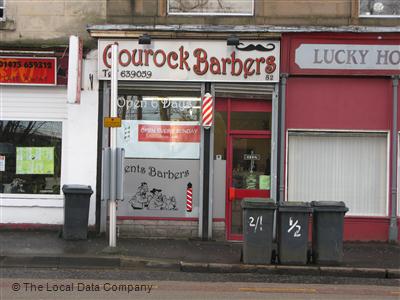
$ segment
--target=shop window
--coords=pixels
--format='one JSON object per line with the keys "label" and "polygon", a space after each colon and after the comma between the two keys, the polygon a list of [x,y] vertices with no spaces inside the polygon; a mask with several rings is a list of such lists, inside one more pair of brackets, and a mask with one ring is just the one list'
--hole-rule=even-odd
{"label": "shop window", "polygon": [[231,129],[234,130],[271,130],[271,119],[272,117],[271,112],[231,112]]}
{"label": "shop window", "polygon": [[5,0],[0,0],[0,21],[6,20],[5,19]]}
{"label": "shop window", "polygon": [[388,184],[387,171],[388,159],[387,142],[387,134],[373,133],[297,132],[289,132],[288,146],[287,195],[288,201],[344,201],[349,208],[349,215],[362,216],[387,216],[387,188]]}
{"label": "shop window", "polygon": [[388,0],[360,0],[360,16],[363,17],[400,17],[400,1]]}
{"label": "shop window", "polygon": [[227,155],[227,151],[226,134],[228,130],[227,125],[227,112],[225,111],[215,111],[214,116],[214,124],[215,122],[214,131],[214,153],[215,157],[218,157],[218,159],[226,160]]}
{"label": "shop window", "polygon": [[177,14],[182,15],[235,15],[252,16],[254,11],[254,0],[168,0],[168,14],[175,15]]}
{"label": "shop window", "polygon": [[135,158],[166,158],[199,159],[199,154],[200,136],[201,132],[200,127],[200,101],[200,97],[166,97],[152,96],[120,95],[118,102],[118,114],[122,119],[122,126],[118,131],[118,140],[119,146],[125,148],[125,156]]}
{"label": "shop window", "polygon": [[60,194],[61,155],[62,133],[62,122],[44,121],[19,121],[12,120],[8,121],[0,121],[0,192],[12,194]]}

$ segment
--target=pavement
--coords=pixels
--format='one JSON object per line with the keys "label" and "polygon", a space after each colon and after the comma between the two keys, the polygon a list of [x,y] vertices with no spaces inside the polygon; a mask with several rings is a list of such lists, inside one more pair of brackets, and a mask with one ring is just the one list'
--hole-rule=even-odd
{"label": "pavement", "polygon": [[157,239],[143,238],[117,239],[117,248],[109,248],[107,237],[90,234],[87,240],[63,240],[57,231],[0,231],[0,268],[20,267],[29,268],[90,268],[105,269],[109,268],[163,270],[182,272],[239,273],[253,273],[297,275],[379,278],[400,278],[400,245],[376,242],[345,242],[343,248],[343,261],[340,265],[330,266],[311,264],[299,266],[281,265],[276,263],[268,265],[248,265],[240,262],[242,243],[236,242],[205,241],[193,239]]}

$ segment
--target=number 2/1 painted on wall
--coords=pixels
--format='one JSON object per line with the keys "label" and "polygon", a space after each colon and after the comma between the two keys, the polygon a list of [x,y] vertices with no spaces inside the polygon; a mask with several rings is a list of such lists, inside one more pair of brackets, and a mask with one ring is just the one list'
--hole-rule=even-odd
{"label": "number 2/1 painted on wall", "polygon": [[[249,217],[249,225],[250,227],[254,227],[254,233],[256,233],[258,229],[261,231],[262,231],[262,223],[263,217],[261,216],[257,216],[256,220],[254,217]],[[255,220],[255,224],[254,222]]]}

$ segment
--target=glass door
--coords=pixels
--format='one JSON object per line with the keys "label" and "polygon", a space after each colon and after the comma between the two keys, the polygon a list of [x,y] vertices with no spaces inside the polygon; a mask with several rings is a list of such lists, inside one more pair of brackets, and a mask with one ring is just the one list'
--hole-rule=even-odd
{"label": "glass door", "polygon": [[229,137],[228,153],[227,176],[228,191],[227,208],[228,217],[227,220],[227,236],[228,240],[241,240],[243,227],[241,201],[245,198],[268,198],[270,195],[270,187],[271,179],[270,175],[271,165],[271,138],[270,134],[231,134]]}

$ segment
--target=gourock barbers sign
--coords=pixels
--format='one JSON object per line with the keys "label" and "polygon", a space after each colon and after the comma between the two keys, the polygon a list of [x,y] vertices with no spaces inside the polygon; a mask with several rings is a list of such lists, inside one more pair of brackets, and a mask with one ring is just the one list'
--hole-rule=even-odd
{"label": "gourock barbers sign", "polygon": [[227,46],[226,40],[215,41],[193,40],[152,40],[151,45],[139,45],[137,40],[123,40],[117,41],[99,40],[99,80],[110,80],[111,76],[110,68],[111,64],[111,45],[118,42],[118,72],[119,80],[146,80],[169,81],[215,81],[238,82],[279,82],[279,61],[280,45],[278,41],[268,41],[262,40],[241,42],[239,46]]}

